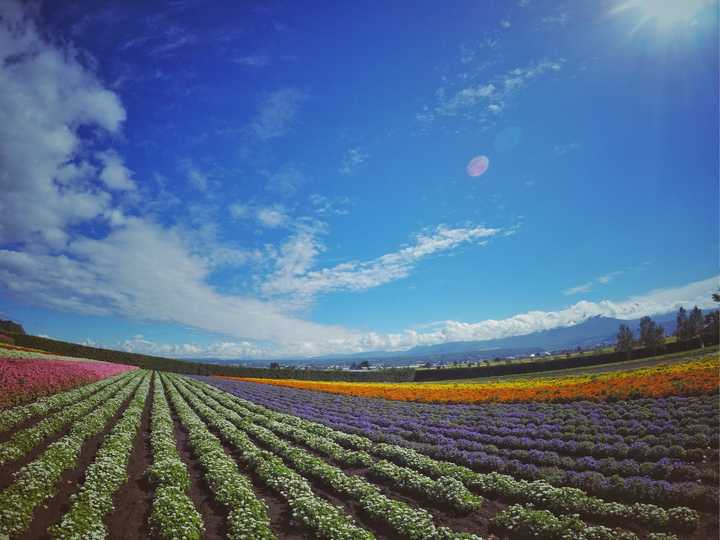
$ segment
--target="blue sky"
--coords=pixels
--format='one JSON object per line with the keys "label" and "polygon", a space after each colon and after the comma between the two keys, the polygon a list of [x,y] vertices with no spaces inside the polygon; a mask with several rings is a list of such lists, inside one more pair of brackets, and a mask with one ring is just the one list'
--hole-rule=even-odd
{"label": "blue sky", "polygon": [[[711,307],[710,293],[718,288],[718,22],[716,1],[626,0],[571,2],[426,2],[366,5],[348,2],[208,3],[178,0],[166,2],[0,4],[0,43],[0,267],[0,315],[21,321],[29,331],[62,339],[165,355],[255,357],[296,356],[381,349],[402,350],[416,345],[501,337],[577,323],[595,314],[629,319],[674,310],[680,305]],[[482,176],[470,177],[465,166],[477,155],[488,156],[490,166]]]}

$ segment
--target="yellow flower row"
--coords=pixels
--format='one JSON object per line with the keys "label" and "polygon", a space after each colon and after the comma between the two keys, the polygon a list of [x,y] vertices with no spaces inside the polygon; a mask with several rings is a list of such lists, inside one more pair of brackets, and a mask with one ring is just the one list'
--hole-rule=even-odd
{"label": "yellow flower row", "polygon": [[515,380],[480,383],[364,383],[278,379],[262,379],[226,377],[230,379],[254,382],[347,395],[406,401],[460,403],[528,401],[558,401],[624,399],[638,397],[663,397],[673,395],[693,395],[717,392],[720,387],[720,358],[714,354],[697,359],[683,361],[669,365],[593,375],[574,376],[538,377]]}

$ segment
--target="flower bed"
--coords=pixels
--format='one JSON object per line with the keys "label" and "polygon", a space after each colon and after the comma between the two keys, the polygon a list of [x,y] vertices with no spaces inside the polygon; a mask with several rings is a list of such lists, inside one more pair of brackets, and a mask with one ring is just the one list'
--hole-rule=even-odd
{"label": "flower bed", "polygon": [[715,354],[696,360],[692,360],[656,367],[586,376],[541,377],[499,382],[451,384],[435,383],[427,384],[405,383],[359,383],[274,379],[226,378],[234,380],[246,381],[346,395],[404,401],[447,403],[515,402],[534,401],[565,402],[575,400],[606,401],[645,397],[662,397],[674,395],[696,395],[716,393],[720,388],[720,379],[718,375],[720,360]]}
{"label": "flower bed", "polygon": [[10,407],[38,397],[54,393],[116,375],[136,368],[131,366],[99,362],[83,362],[63,360],[29,359],[20,359],[1,357],[0,362],[0,388],[4,389],[0,396],[0,408]]}

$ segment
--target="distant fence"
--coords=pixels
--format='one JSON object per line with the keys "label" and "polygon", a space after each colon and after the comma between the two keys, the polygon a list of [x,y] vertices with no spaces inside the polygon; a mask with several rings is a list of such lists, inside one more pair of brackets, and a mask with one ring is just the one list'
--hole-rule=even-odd
{"label": "distant fence", "polygon": [[24,334],[11,334],[16,345],[44,350],[59,355],[91,359],[137,366],[142,368],[168,371],[185,374],[206,375],[215,375],[258,378],[301,379],[372,382],[398,382],[413,381],[415,368],[395,368],[380,370],[361,371],[321,370],[278,368],[258,368],[193,362],[93,347]]}
{"label": "distant fence", "polygon": [[[585,356],[574,356],[563,358],[541,359],[530,362],[488,365],[484,366],[434,369],[422,369],[415,372],[415,382],[450,380],[457,379],[490,377],[582,367],[626,361],[630,359],[641,359],[663,354],[688,351],[701,348],[701,342],[698,337],[690,340],[667,343],[661,348],[655,350],[648,348],[638,348],[633,350],[630,355],[621,352],[601,353]],[[705,336],[703,341],[706,346],[719,344],[717,336]]]}

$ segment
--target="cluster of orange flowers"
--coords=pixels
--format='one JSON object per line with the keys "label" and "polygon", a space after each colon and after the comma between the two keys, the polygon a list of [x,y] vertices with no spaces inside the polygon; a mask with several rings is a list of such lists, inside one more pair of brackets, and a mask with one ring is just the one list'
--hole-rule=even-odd
{"label": "cluster of orange flowers", "polygon": [[663,397],[673,395],[694,395],[718,392],[720,388],[720,358],[714,355],[657,367],[584,376],[542,377],[483,383],[362,383],[226,377],[230,379],[254,382],[347,395],[405,401],[462,403],[529,401],[558,401],[623,399],[641,397]]}

